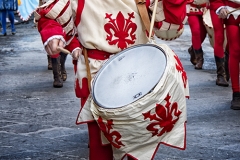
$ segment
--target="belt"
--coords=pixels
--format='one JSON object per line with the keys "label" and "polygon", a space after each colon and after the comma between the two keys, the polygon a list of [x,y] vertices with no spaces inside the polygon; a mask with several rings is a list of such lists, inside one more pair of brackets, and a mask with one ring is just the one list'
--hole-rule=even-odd
{"label": "belt", "polygon": [[95,49],[87,49],[87,53],[89,58],[91,58],[100,60],[104,60],[109,58],[111,54],[108,52],[103,51]]}

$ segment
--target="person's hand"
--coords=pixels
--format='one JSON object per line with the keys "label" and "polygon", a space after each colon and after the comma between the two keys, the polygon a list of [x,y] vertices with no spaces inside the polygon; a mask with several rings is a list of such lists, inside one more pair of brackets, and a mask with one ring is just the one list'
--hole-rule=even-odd
{"label": "person's hand", "polygon": [[222,8],[219,13],[219,18],[225,19],[226,18],[227,18],[229,12],[226,8]]}
{"label": "person's hand", "polygon": [[53,55],[57,54],[61,51],[57,48],[60,47],[64,48],[64,42],[62,40],[55,38],[51,40],[50,40],[46,46],[45,45],[45,49],[49,56],[50,54],[50,56]]}
{"label": "person's hand", "polygon": [[78,60],[79,57],[82,53],[82,49],[79,48],[79,49],[74,50],[71,55],[72,55],[73,60]]}

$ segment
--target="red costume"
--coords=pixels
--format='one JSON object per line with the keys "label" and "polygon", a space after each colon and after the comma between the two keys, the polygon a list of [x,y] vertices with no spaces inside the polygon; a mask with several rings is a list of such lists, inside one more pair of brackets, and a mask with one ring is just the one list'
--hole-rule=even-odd
{"label": "red costume", "polygon": [[[137,44],[143,44],[147,42],[146,30],[142,24],[142,21],[134,0],[95,1],[95,0],[50,0],[36,10],[35,17],[38,22],[38,28],[45,46],[54,38],[60,39],[64,42],[66,46],[65,48],[72,52],[77,49],[82,49],[83,45],[87,49],[90,67],[91,67],[92,75],[94,76],[103,63],[113,54],[117,53],[124,49]],[[90,160],[113,160],[112,145],[102,145],[100,133],[101,132],[96,121],[92,120],[92,115],[87,113],[86,108],[89,93],[88,83],[85,66],[85,62],[81,55],[78,61],[74,61],[74,70],[76,74],[75,90],[77,98],[81,98],[81,106],[79,114],[83,114],[86,119],[82,120],[80,115],[77,120],[76,124],[88,123],[89,139]],[[156,31],[167,29],[165,27],[179,31],[183,29],[183,23],[186,17],[186,13],[185,8],[186,4],[186,0],[168,0],[166,1],[159,1],[159,9],[163,6],[169,6],[168,10],[162,14],[161,9],[157,14],[155,21],[155,26],[154,30],[157,36]],[[152,1],[146,0],[146,9],[151,12]],[[168,20],[164,21],[167,17],[171,18]],[[159,12],[161,16],[157,16]]]}
{"label": "red costume", "polygon": [[220,14],[221,9],[227,9],[229,13],[230,12],[224,20],[226,27],[227,38],[229,46],[229,68],[231,80],[232,85],[233,97],[231,108],[234,109],[240,109],[240,105],[239,80],[239,72],[240,52],[240,27],[239,29],[240,21],[240,13],[239,9],[240,5],[240,0],[211,0],[211,6],[214,11],[218,14]]}
{"label": "red costume", "polygon": [[213,46],[214,50],[214,56],[216,64],[217,70],[217,74],[216,85],[222,86],[226,87],[229,86],[228,82],[229,78],[228,65],[228,51],[225,52],[226,48],[226,44],[225,29],[224,24],[222,19],[220,19],[211,5],[211,1],[209,6],[212,25],[214,31],[213,42],[214,42]]}
{"label": "red costume", "polygon": [[191,30],[192,36],[192,45],[188,50],[189,53],[191,57],[190,60],[195,66],[195,69],[202,69],[202,67],[204,60],[203,55],[202,44],[206,37],[207,33],[206,29],[203,22],[203,15],[205,11],[206,13],[207,7],[207,1],[205,0],[194,0],[188,2],[187,7],[188,22]]}

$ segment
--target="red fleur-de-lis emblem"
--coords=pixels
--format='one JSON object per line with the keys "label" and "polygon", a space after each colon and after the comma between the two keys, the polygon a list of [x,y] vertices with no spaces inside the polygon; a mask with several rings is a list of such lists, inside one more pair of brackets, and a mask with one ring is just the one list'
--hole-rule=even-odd
{"label": "red fleur-de-lis emblem", "polygon": [[184,69],[180,60],[177,55],[174,55],[174,59],[175,58],[177,63],[176,64],[176,68],[178,71],[179,72],[182,74],[182,78],[184,86],[185,89],[187,85],[187,75]]}
{"label": "red fleur-de-lis emblem", "polygon": [[133,23],[131,19],[134,18],[134,12],[128,14],[128,18],[126,19],[125,19],[123,14],[120,11],[117,15],[116,19],[112,19],[112,14],[107,14],[106,12],[106,16],[105,19],[109,19],[108,23],[104,25],[104,28],[107,33],[107,37],[106,39],[110,45],[116,45],[117,43],[118,48],[123,49],[128,48],[126,47],[130,44],[134,44],[136,39],[136,35],[135,34],[137,27],[138,26],[134,23]]}
{"label": "red fleur-de-lis emblem", "polygon": [[166,105],[164,106],[160,104],[156,104],[155,113],[151,115],[151,111],[144,113],[143,112],[144,119],[145,121],[148,117],[149,118],[151,122],[146,128],[146,129],[152,133],[152,137],[156,135],[158,136],[162,136],[165,133],[170,132],[173,128],[175,124],[178,120],[181,113],[183,113],[179,110],[178,109],[178,105],[175,101],[172,105],[170,102],[171,95],[170,97],[168,93],[164,100],[166,101]]}
{"label": "red fleur-de-lis emblem", "polygon": [[122,136],[121,135],[118,131],[112,131],[113,120],[107,120],[107,121],[106,125],[103,121],[102,117],[99,117],[97,122],[98,122],[100,128],[104,134],[105,136],[112,145],[116,148],[121,148],[121,146],[125,146],[120,140]]}

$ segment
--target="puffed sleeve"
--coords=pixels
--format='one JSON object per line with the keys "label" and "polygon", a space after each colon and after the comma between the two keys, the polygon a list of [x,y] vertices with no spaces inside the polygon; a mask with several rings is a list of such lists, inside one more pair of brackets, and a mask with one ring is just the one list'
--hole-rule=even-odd
{"label": "puffed sleeve", "polygon": [[74,26],[74,20],[73,13],[70,0],[51,0],[53,1],[49,1],[41,6],[37,9],[36,10],[34,14],[37,22],[38,30],[41,36],[43,43],[45,43],[50,39],[53,37],[62,39],[65,43],[70,51],[70,52],[76,48],[81,46],[76,37],[76,32]]}
{"label": "puffed sleeve", "polygon": [[225,6],[224,1],[222,0],[210,0],[210,9],[211,9],[215,11],[219,8],[223,6]]}

